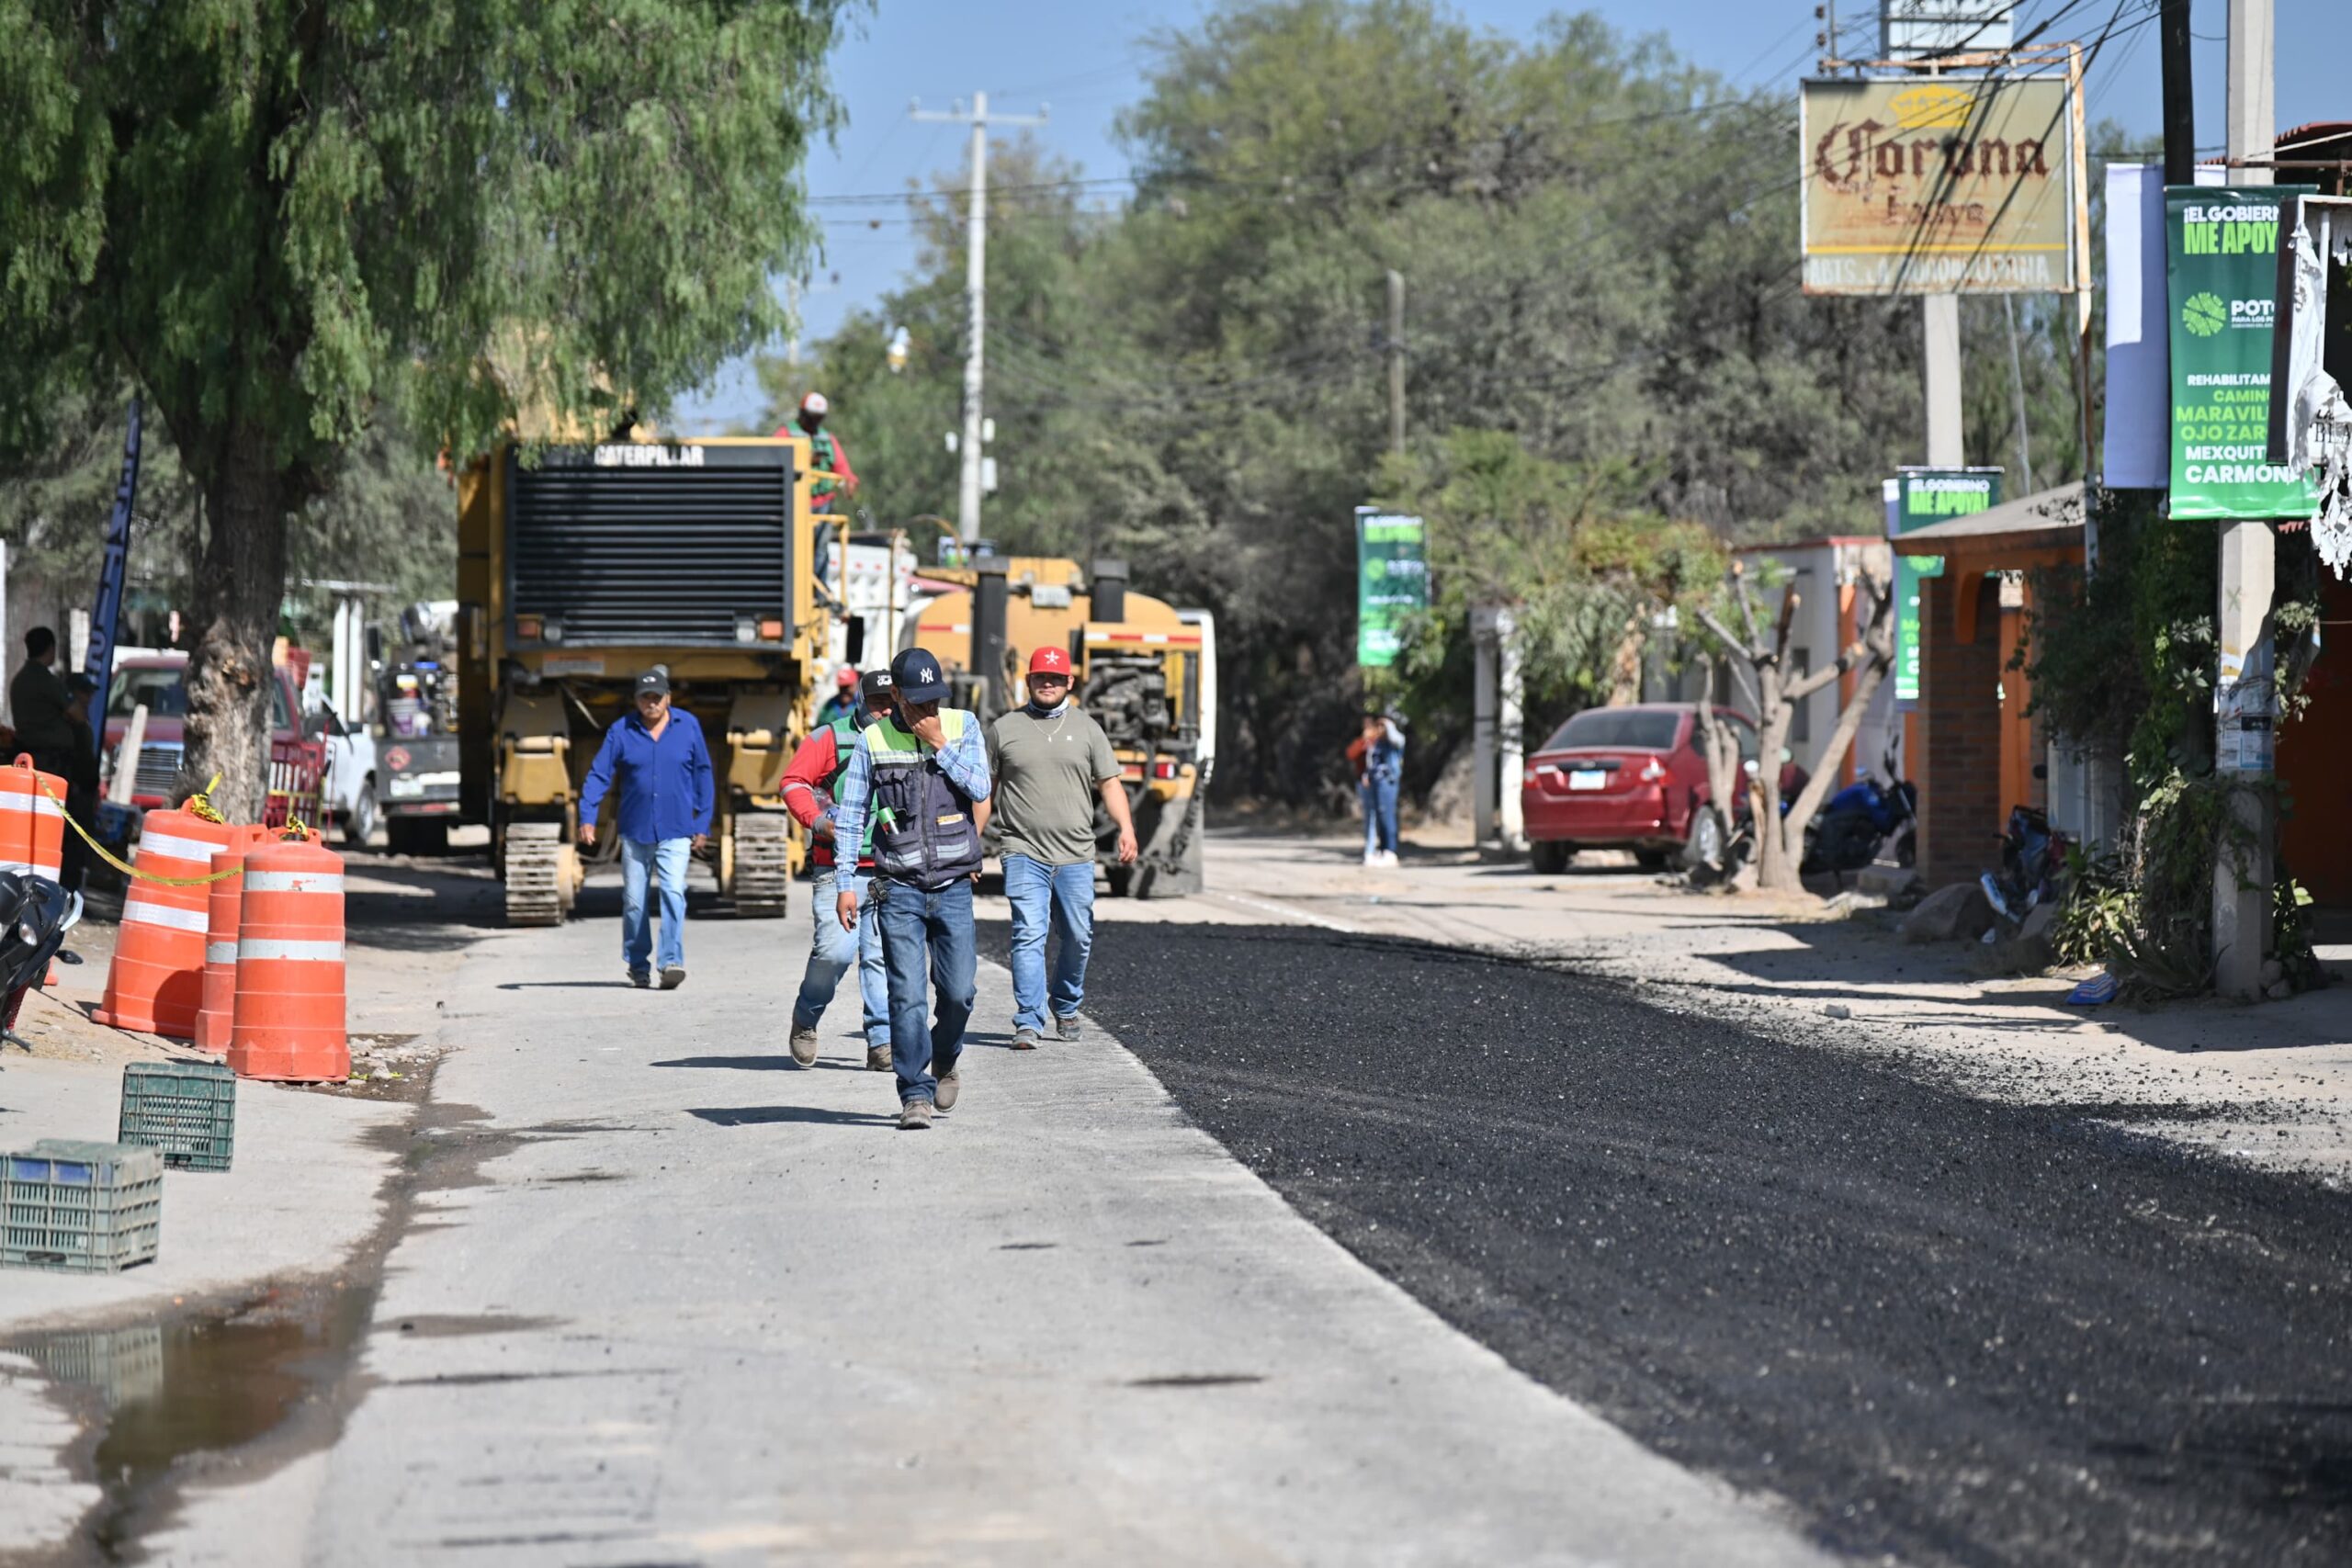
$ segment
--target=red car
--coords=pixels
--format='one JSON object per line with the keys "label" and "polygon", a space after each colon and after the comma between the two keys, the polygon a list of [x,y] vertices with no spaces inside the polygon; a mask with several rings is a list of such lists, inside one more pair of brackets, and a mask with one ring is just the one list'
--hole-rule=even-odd
{"label": "red car", "polygon": [[[1693,703],[1676,703],[1587,709],[1569,719],[1526,761],[1521,782],[1522,829],[1530,840],[1532,864],[1539,873],[1558,874],[1579,849],[1630,848],[1644,869],[1661,870],[1683,846],[1710,794]],[[1747,716],[1728,709],[1715,709],[1737,737],[1743,762],[1753,763],[1758,751],[1756,731]]]}

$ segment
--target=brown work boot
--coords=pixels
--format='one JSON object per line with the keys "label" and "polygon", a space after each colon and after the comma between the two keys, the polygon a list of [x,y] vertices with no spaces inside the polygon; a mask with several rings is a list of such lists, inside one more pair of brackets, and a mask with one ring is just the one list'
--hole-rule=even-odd
{"label": "brown work boot", "polygon": [[888,1072],[893,1070],[894,1065],[891,1049],[886,1045],[869,1045],[866,1055],[865,1065],[868,1071]]}
{"label": "brown work boot", "polygon": [[1016,1031],[1011,1048],[1017,1051],[1030,1051],[1037,1049],[1042,1040],[1039,1031],[1028,1026],[1021,1026]]}
{"label": "brown work boot", "polygon": [[960,1091],[960,1063],[958,1067],[937,1077],[935,1090],[936,1110],[944,1112],[952,1110],[956,1103]]}
{"label": "brown work boot", "polygon": [[906,1102],[902,1107],[897,1128],[902,1131],[928,1130],[932,1124],[933,1110],[933,1101],[919,1100]]}
{"label": "brown work boot", "polygon": [[797,1065],[806,1067],[813,1065],[819,1054],[820,1043],[817,1032],[812,1028],[796,1028],[790,1032],[789,1046],[791,1055]]}

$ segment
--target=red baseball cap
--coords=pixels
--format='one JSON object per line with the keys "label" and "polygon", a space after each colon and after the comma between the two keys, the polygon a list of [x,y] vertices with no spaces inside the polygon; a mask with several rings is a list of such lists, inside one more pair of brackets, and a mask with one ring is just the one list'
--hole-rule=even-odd
{"label": "red baseball cap", "polygon": [[845,666],[837,672],[836,682],[839,687],[847,688],[855,684],[860,680],[860,672],[855,667]]}
{"label": "red baseball cap", "polygon": [[1039,648],[1033,653],[1028,664],[1028,673],[1054,673],[1069,677],[1072,671],[1069,653],[1059,646],[1046,645]]}

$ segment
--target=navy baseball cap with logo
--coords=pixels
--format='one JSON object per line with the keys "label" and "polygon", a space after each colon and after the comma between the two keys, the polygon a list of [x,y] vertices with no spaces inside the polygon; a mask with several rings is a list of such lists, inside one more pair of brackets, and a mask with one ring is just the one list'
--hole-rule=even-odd
{"label": "navy baseball cap with logo", "polygon": [[950,685],[944,675],[941,661],[928,651],[919,647],[910,649],[899,654],[892,662],[891,674],[898,696],[902,701],[922,704],[944,700],[950,694]]}

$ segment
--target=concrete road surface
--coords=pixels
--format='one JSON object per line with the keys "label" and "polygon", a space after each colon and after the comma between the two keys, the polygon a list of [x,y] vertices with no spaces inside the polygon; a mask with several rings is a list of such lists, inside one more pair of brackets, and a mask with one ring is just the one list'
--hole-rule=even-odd
{"label": "concrete road surface", "polygon": [[[784,1013],[806,949],[805,903],[786,924],[700,920],[689,930],[689,983],[675,995],[626,987],[612,919],[485,937],[443,998],[446,1059],[413,1155],[433,1179],[395,1246],[331,1443],[195,1486],[147,1538],[155,1560],[182,1564],[501,1562],[1794,1564],[1820,1560],[1780,1508],[1668,1462],[1463,1336],[1324,1236],[1187,1119],[1133,1055],[1098,1030],[1082,1046],[1011,1053],[1007,977],[987,964],[963,1102],[927,1134],[896,1133],[891,1080],[859,1070],[850,995],[827,1017],[827,1056],[801,1071],[783,1053]],[[1170,993],[1213,998],[1233,976],[1170,970]]]}

